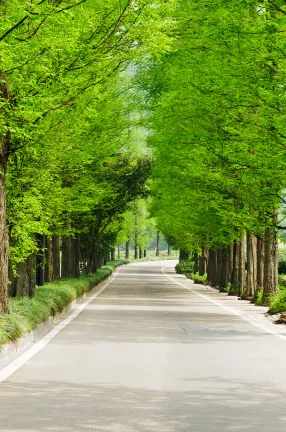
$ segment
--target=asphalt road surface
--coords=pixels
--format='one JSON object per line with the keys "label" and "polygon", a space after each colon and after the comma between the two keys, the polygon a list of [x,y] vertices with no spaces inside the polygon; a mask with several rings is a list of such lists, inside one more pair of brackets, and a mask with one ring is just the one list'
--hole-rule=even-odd
{"label": "asphalt road surface", "polygon": [[279,334],[275,335],[274,324],[269,325],[261,312],[253,312],[254,306],[222,295],[211,289],[196,285],[173,273],[174,262],[158,262],[134,264],[122,267],[110,285],[49,343],[5,381],[0,384],[0,431],[27,432],[89,431],[112,432],[221,432],[226,431],[281,432],[286,430],[286,338]]}

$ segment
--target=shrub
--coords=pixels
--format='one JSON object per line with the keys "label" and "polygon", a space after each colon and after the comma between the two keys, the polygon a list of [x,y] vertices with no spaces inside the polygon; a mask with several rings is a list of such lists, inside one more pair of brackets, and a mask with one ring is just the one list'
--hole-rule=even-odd
{"label": "shrub", "polygon": [[194,268],[194,262],[190,260],[184,260],[177,264],[175,268],[177,273],[180,274],[190,274],[193,272]]}
{"label": "shrub", "polygon": [[269,298],[269,307],[270,305],[269,313],[273,314],[278,313],[284,311],[286,311],[286,287],[282,286],[280,287],[280,291],[278,295],[270,295]]}
{"label": "shrub", "polygon": [[264,306],[265,304],[265,300],[263,295],[264,293],[262,288],[260,288],[256,290],[253,301],[255,305],[260,306]]}
{"label": "shrub", "polygon": [[199,275],[199,273],[194,273],[190,274],[190,279],[191,279],[196,283],[204,284],[207,280],[207,274],[206,274],[202,276]]}

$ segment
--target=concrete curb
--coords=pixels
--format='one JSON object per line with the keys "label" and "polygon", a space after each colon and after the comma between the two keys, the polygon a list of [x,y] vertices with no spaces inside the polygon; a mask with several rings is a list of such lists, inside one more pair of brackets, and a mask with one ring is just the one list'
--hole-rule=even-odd
{"label": "concrete curb", "polygon": [[40,340],[45,336],[57,325],[71,314],[75,308],[76,305],[81,304],[85,300],[96,292],[100,290],[103,285],[111,278],[119,266],[114,270],[110,276],[102,281],[90,290],[72,302],[67,306],[64,309],[61,313],[58,313],[54,316],[50,316],[47,320],[40,324],[32,331],[20,338],[16,342],[12,342],[4,345],[0,348],[0,369],[6,366],[6,364],[14,360],[24,352],[29,349],[32,345]]}

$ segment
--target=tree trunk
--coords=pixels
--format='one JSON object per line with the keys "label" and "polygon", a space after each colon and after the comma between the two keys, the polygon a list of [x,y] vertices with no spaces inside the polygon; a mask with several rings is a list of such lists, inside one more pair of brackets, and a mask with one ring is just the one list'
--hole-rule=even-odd
{"label": "tree trunk", "polygon": [[144,249],[144,258],[148,257],[147,256],[147,251],[148,250]]}
{"label": "tree trunk", "polygon": [[265,248],[264,239],[258,236],[257,241],[257,287],[261,289],[264,285],[264,266],[265,252]]}
{"label": "tree trunk", "polygon": [[227,282],[231,283],[232,281],[233,268],[234,262],[234,247],[233,243],[228,246],[228,261],[227,278]]}
{"label": "tree trunk", "polygon": [[128,259],[129,259],[130,249],[130,240],[129,238],[127,242],[126,240],[126,247],[125,258]]}
{"label": "tree trunk", "polygon": [[18,263],[16,267],[17,275],[15,276],[10,271],[10,279],[9,277],[10,285],[9,290],[12,297],[32,297],[34,294],[36,283],[36,254],[31,254],[23,263]]}
{"label": "tree trunk", "polygon": [[120,259],[120,246],[118,246],[118,259]]}
{"label": "tree trunk", "polygon": [[52,247],[53,259],[53,263],[54,279],[56,279],[60,278],[61,274],[60,269],[61,265],[60,260],[60,237],[55,235],[53,236],[52,237]]}
{"label": "tree trunk", "polygon": [[93,273],[95,273],[97,269],[102,267],[103,263],[102,251],[101,248],[100,243],[97,243],[97,244],[94,250],[93,259],[93,270],[92,268]]}
{"label": "tree trunk", "polygon": [[72,238],[73,237],[70,236],[66,237],[62,237],[62,277],[65,278],[71,278],[72,276],[72,265],[73,261],[72,254]]}
{"label": "tree trunk", "polygon": [[200,258],[199,266],[199,270],[200,276],[204,276],[207,272],[207,268],[208,254],[207,249],[203,244],[202,249],[202,254]]}
{"label": "tree trunk", "polygon": [[143,255],[141,246],[139,246],[139,259],[142,259]]}
{"label": "tree trunk", "polygon": [[216,282],[216,286],[221,287],[222,285],[222,249],[220,248],[221,249],[217,249],[217,267]]}
{"label": "tree trunk", "polygon": [[264,276],[264,294],[267,298],[271,294],[275,294],[279,291],[278,284],[278,241],[275,226],[270,226],[272,227],[267,228],[265,234],[265,253]]}
{"label": "tree trunk", "polygon": [[138,259],[138,233],[136,228],[135,234],[135,238],[134,253],[134,258],[137,259]]}
{"label": "tree trunk", "polygon": [[112,248],[111,251],[111,261],[115,261],[116,257],[115,259],[115,248]]}
{"label": "tree trunk", "polygon": [[253,233],[249,232],[247,232],[247,282],[243,295],[247,297],[253,297],[256,291],[257,282],[256,277],[257,279],[257,242],[256,238]]}
{"label": "tree trunk", "polygon": [[46,238],[46,251],[45,270],[45,282],[50,282],[54,281],[54,275],[53,262],[53,258],[52,239],[50,238]]}
{"label": "tree trunk", "polygon": [[239,295],[240,295],[244,292],[246,279],[245,274],[245,257],[244,240],[244,236],[243,236],[240,244],[239,251],[239,264],[238,277],[238,281]]}
{"label": "tree trunk", "polygon": [[36,284],[39,286],[43,286],[45,282],[45,246],[46,248],[45,240],[45,236],[43,235],[38,235],[37,238],[37,243],[39,250],[37,251],[36,258]]}
{"label": "tree trunk", "polygon": [[227,285],[228,281],[228,248],[226,247],[221,249],[221,275],[220,284],[224,289]]}
{"label": "tree trunk", "polygon": [[210,250],[209,253],[208,264],[207,268],[207,272],[208,278],[207,276],[208,281],[210,284],[214,284],[216,275],[216,251],[214,250]]}
{"label": "tree trunk", "polygon": [[80,277],[80,234],[77,234],[75,238],[73,240],[72,238],[73,252],[73,277],[77,277],[76,278]]}
{"label": "tree trunk", "polygon": [[[0,135],[0,312],[9,313],[8,286],[8,257],[9,241],[7,229],[7,223],[6,219],[7,215],[6,204],[6,179],[8,158],[8,154],[10,143],[10,135],[8,132],[5,137]],[[8,98],[8,92],[6,84],[0,82],[0,97]]]}
{"label": "tree trunk", "polygon": [[172,255],[171,254],[171,247],[168,243],[168,256]]}
{"label": "tree trunk", "polygon": [[28,296],[32,298],[35,292],[36,284],[36,254],[34,253],[30,255],[26,261],[26,269],[28,284]]}
{"label": "tree trunk", "polygon": [[240,257],[240,253],[241,243],[238,243],[236,240],[233,245],[233,266],[231,278],[231,284],[233,288],[238,289],[239,287],[239,275]]}
{"label": "tree trunk", "polygon": [[194,262],[194,273],[198,273],[199,271],[199,258],[198,253],[195,253],[193,258]]}
{"label": "tree trunk", "polygon": [[161,232],[157,231],[157,237],[156,252],[156,256],[159,256],[160,252],[160,233]]}
{"label": "tree trunk", "polygon": [[[8,160],[8,156],[10,147],[11,135],[9,131],[4,135],[0,135],[0,312],[9,313],[8,286],[8,273],[9,265],[8,261],[9,239],[7,229],[7,214],[6,181]],[[10,99],[7,83],[0,76],[0,98],[8,100]]]}

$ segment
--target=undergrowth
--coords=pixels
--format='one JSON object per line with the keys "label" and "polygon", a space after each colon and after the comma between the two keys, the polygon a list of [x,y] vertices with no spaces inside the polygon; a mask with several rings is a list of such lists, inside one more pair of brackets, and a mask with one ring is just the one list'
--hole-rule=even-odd
{"label": "undergrowth", "polygon": [[177,273],[179,274],[183,274],[187,275],[192,274],[194,269],[194,262],[190,260],[183,260],[177,264],[175,268]]}
{"label": "undergrowth", "polygon": [[190,274],[186,276],[191,279],[196,283],[204,284],[207,280],[207,274],[206,274],[202,276],[198,273],[190,273]]}
{"label": "undergrowth", "polygon": [[269,313],[273,314],[281,312],[286,311],[286,286],[280,285],[280,290],[279,294],[275,295],[270,295],[269,298]]}
{"label": "undergrowth", "polygon": [[14,298],[10,299],[10,314],[0,313],[0,345],[15,341],[33,329],[38,325],[57,313],[62,311],[68,304],[110,276],[114,269],[126,261],[118,260],[107,265],[97,270],[95,274],[83,275],[79,278],[71,279],[60,279],[52,283],[48,283],[43,286],[36,288],[33,298]]}

